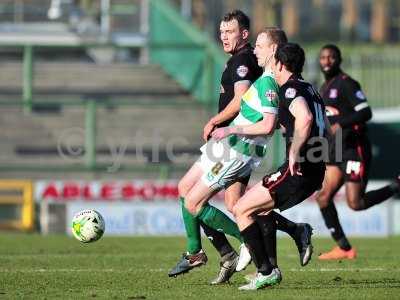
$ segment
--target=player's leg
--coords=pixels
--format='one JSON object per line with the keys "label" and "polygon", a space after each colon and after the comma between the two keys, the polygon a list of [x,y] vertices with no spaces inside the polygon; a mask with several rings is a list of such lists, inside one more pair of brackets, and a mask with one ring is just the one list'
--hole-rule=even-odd
{"label": "player's leg", "polygon": [[276,238],[277,224],[276,224],[274,216],[271,211],[267,213],[261,213],[253,217],[259,226],[263,235],[264,245],[268,255],[268,258],[273,267],[276,268],[278,267],[277,259],[276,246],[277,241]]}
{"label": "player's leg", "polygon": [[398,180],[396,180],[390,184],[383,187],[382,188],[365,193],[365,189],[368,181],[370,165],[372,156],[370,143],[368,139],[363,139],[358,141],[357,142],[357,147],[350,152],[351,156],[351,160],[347,161],[346,170],[348,174],[346,183],[346,196],[349,207],[357,211],[367,209],[388,199],[399,192],[399,187]]}
{"label": "player's leg", "polygon": [[[221,269],[217,278],[211,281],[211,284],[218,284],[228,281],[235,271],[238,258],[236,251],[231,246],[224,233],[214,229],[202,222],[196,217],[189,213],[184,205],[183,196],[181,202],[182,208],[182,212],[188,239],[187,251],[189,255],[194,255],[200,252],[201,248],[201,237],[198,228],[199,221],[206,235],[219,253],[221,257]],[[192,168],[180,182],[178,186],[180,195],[185,196],[200,178],[204,172],[198,166]],[[238,200],[245,189],[244,185],[239,182],[230,186],[225,193],[225,200],[228,204],[228,210],[231,210],[234,203]]]}
{"label": "player's leg", "polygon": [[[253,261],[257,269],[257,275],[250,283],[239,288],[243,290],[253,290],[280,283],[280,278],[275,269],[268,258],[268,251],[265,249],[264,238],[259,226],[253,216],[262,211],[268,212],[272,210],[274,206],[274,202],[267,189],[259,182],[242,197],[234,207],[234,213],[243,237],[247,246],[248,246],[252,255]],[[273,229],[273,220],[271,217],[270,221],[271,229]]]}
{"label": "player's leg", "polygon": [[[225,235],[201,222],[201,226],[202,226],[206,235],[219,253],[222,258],[227,255],[229,256],[236,251],[233,248],[230,244]],[[229,212],[232,212],[233,206],[245,191],[245,185],[241,182],[235,182],[226,189],[224,198],[226,207]]]}
{"label": "player's leg", "polygon": [[338,245],[329,252],[321,254],[318,258],[325,260],[343,258],[355,258],[355,250],[353,249],[344,233],[338,217],[337,211],[333,199],[334,196],[343,184],[344,178],[342,170],[337,165],[328,165],[326,170],[322,188],[318,193],[316,198],[326,225],[330,232],[332,237]]}
{"label": "player's leg", "polygon": [[204,265],[207,261],[207,257],[202,250],[200,228],[200,221],[194,216],[188,212],[184,204],[185,197],[191,189],[200,179],[203,174],[203,170],[197,161],[182,178],[178,184],[178,192],[179,192],[182,215],[186,232],[187,242],[187,247],[186,251],[175,267],[170,270],[168,274],[171,277],[175,277],[181,274],[183,274],[189,271],[194,267]]}
{"label": "player's leg", "polygon": [[[281,166],[277,172],[265,176],[262,181],[241,198],[235,208],[234,212],[237,217],[238,225],[241,230],[246,242],[249,237],[246,235],[245,230],[252,227],[251,222],[255,213],[259,213],[260,208],[262,211],[269,212],[274,208],[278,208],[282,211],[290,208],[300,203],[311,196],[315,191],[321,188],[322,180],[324,173],[325,165],[316,165],[313,170],[300,176],[294,175],[290,175],[287,163]],[[274,277],[274,284],[279,283],[282,278],[278,268],[274,268],[271,276]],[[249,283],[244,289],[251,289],[251,285],[260,286],[264,286],[259,283],[260,279],[259,273],[256,278]],[[269,244],[264,244],[266,253],[270,253],[273,242]],[[252,253],[258,261],[261,257],[256,257],[256,253]],[[271,222],[274,222],[274,218],[271,218]],[[266,287],[271,284],[265,284]]]}
{"label": "player's leg", "polygon": [[200,179],[203,174],[201,167],[198,163],[195,163],[183,177],[178,184],[178,190],[180,198],[180,203],[182,211],[182,215],[185,227],[187,239],[187,250],[188,254],[194,254],[199,252],[202,248],[201,241],[200,228],[200,224],[198,219],[194,217],[189,213],[184,205],[184,200],[187,194],[190,190],[196,183]]}
{"label": "player's leg", "polygon": [[[275,211],[271,211],[268,215],[260,214],[255,218],[261,228],[265,237],[266,249],[269,244],[276,244],[276,230],[280,229],[288,232],[295,241],[298,248],[300,259],[300,263],[303,267],[310,261],[313,247],[311,242],[312,228],[309,224],[301,223],[297,224],[287,219]],[[291,195],[293,187],[297,184],[287,180],[288,169],[285,163],[278,171],[267,175],[263,179],[264,187],[269,190],[273,189],[276,193],[277,190],[285,190],[281,195],[285,196],[281,200],[287,199],[289,194]],[[269,257],[272,264],[277,264],[276,252],[271,252]],[[299,198],[302,194],[298,194]]]}
{"label": "player's leg", "polygon": [[349,174],[346,178],[346,197],[349,207],[357,211],[367,209],[388,199],[399,192],[399,185],[397,180],[381,188],[365,193],[366,186],[368,181],[370,165],[372,156],[370,143],[367,139],[362,141],[359,141],[357,149],[353,151],[352,156],[353,160],[347,162],[347,169]]}
{"label": "player's leg", "polygon": [[[238,178],[236,182],[228,187],[225,192],[225,203],[227,210],[233,214],[233,208],[241,197],[245,194],[248,183],[250,178],[250,174],[244,177]],[[239,256],[241,257],[242,263],[246,264],[246,267],[251,261],[251,257],[249,251],[244,243],[241,243],[239,251],[240,251]],[[236,271],[238,269],[235,267]]]}
{"label": "player's leg", "polygon": [[396,180],[391,183],[379,189],[373,190],[365,193],[365,188],[362,184],[355,182],[346,182],[346,194],[347,200],[349,207],[356,211],[363,210],[367,209],[377,204],[379,204],[387,200],[391,197],[399,193],[399,182],[400,181]]}
{"label": "player's leg", "polygon": [[[216,162],[209,158],[206,151],[200,158],[197,164],[201,167],[202,173],[201,178],[197,180],[195,184],[191,187],[189,191],[185,192],[184,205],[185,210],[192,218],[197,216],[199,220],[212,228],[222,231],[235,237],[242,241],[237,225],[227,216],[216,208],[208,205],[208,199],[227,184],[227,178],[231,180],[231,177],[246,166],[243,162],[235,160],[223,160]],[[174,276],[186,272],[192,268],[206,263],[206,259],[199,259],[199,256],[206,258],[204,252],[200,251],[193,256],[186,254],[174,269],[170,271],[169,275]],[[191,260],[192,256],[194,260]]]}
{"label": "player's leg", "polygon": [[218,191],[207,185],[203,180],[199,180],[188,193],[185,199],[185,205],[187,209],[192,215],[196,215],[201,221],[210,227],[219,231],[223,232],[236,238],[241,242],[243,241],[237,226],[236,223],[225,214],[221,211],[212,205],[208,204],[208,200]]}
{"label": "player's leg", "polygon": [[[188,211],[187,207],[199,204],[201,209],[202,204],[207,202],[209,197],[215,193],[222,186],[218,185],[221,174],[224,174],[224,165],[220,162],[216,163],[208,157],[207,152],[203,152],[200,158],[192,167],[180,181],[178,187],[181,198],[183,219],[188,238],[188,250],[174,268],[169,271],[169,276],[176,276],[187,272],[197,266],[201,266],[207,262],[207,258],[205,254],[201,249],[200,220],[196,216],[196,206],[192,212]],[[214,209],[208,207],[204,210],[210,214],[215,213]],[[193,201],[186,201],[188,196]],[[234,224],[227,216],[225,216],[230,222]],[[237,234],[240,238],[239,232],[236,228]]]}
{"label": "player's leg", "polygon": [[[260,215],[256,218],[256,220],[262,228],[268,228],[268,225],[264,224],[264,219],[268,223],[267,218],[272,217],[276,226],[276,229],[284,232],[290,235],[295,242],[299,252],[300,264],[302,267],[308,264],[311,258],[312,248],[311,238],[312,234],[312,228],[310,224],[306,223],[296,223],[291,221],[275,211],[271,211],[268,216]],[[267,230],[265,234],[269,234],[269,230]]]}
{"label": "player's leg", "polygon": [[[236,268],[239,257],[237,253],[233,248],[229,242],[224,234],[215,230],[203,223],[202,224],[203,230],[213,245],[217,250],[221,257],[220,270],[216,278],[211,281],[211,284],[219,284],[224,283],[229,281],[229,280],[236,270]],[[225,195],[224,200],[228,211],[232,212],[233,206],[244,193],[249,177],[248,175],[247,177],[236,182],[229,186],[225,191]],[[248,254],[248,260],[251,260],[250,254],[248,252],[247,247],[245,250]],[[243,248],[241,245],[241,251]],[[244,248],[246,246],[243,244]]]}
{"label": "player's leg", "polygon": [[240,178],[235,182],[228,187],[227,187],[225,191],[224,202],[226,207],[229,212],[233,213],[233,207],[244,194],[250,178],[250,175],[244,178]]}
{"label": "player's leg", "polygon": [[[213,187],[215,185],[221,188],[225,187],[227,191],[225,200],[229,210],[232,210],[232,205],[236,203],[241,194],[243,193],[252,169],[251,162],[245,162],[234,158],[218,162],[214,164],[213,168],[202,177],[202,182],[207,186]],[[243,240],[235,222],[234,222],[223,213],[209,204],[204,205],[200,202],[203,200],[195,195],[196,185],[191,191],[192,197],[187,197],[189,210],[192,209],[192,213],[197,212],[199,217],[204,223],[213,228],[231,235],[235,237],[242,243],[240,249],[240,256],[243,262],[246,262],[246,266],[250,263],[251,257],[247,248],[243,243]],[[215,283],[228,280],[235,270],[238,259],[235,252],[231,252],[227,258],[229,260],[223,262],[221,266],[221,271],[217,279]],[[202,194],[201,187],[202,183],[199,183],[200,196]],[[189,208],[191,200],[195,207]],[[229,264],[228,269],[224,264]]]}

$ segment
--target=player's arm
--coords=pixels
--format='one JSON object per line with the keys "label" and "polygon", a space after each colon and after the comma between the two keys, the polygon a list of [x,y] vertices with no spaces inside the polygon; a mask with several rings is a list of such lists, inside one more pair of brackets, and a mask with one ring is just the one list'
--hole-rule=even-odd
{"label": "player's arm", "polygon": [[309,136],[312,125],[313,120],[313,116],[307,104],[306,100],[302,96],[298,96],[291,101],[289,108],[290,113],[294,116],[295,120],[294,125],[294,134],[292,142],[289,151],[289,168],[292,175],[299,174],[298,163],[300,158],[299,156],[301,148]]}
{"label": "player's arm", "polygon": [[251,84],[251,82],[247,80],[243,80],[245,81],[236,82],[234,86],[234,97],[223,111],[222,111],[210,120],[213,120],[214,125],[218,125],[232,118],[237,115],[237,114],[240,110],[241,99],[244,94],[249,88]]}
{"label": "player's arm", "polygon": [[225,109],[210,119],[206,125],[203,130],[203,140],[207,140],[212,130],[218,125],[226,121],[235,117],[240,110],[241,99],[245,92],[247,91],[251,84],[251,82],[247,80],[243,80],[235,83],[234,88],[234,97],[230,102],[225,108]]}
{"label": "player's arm", "polygon": [[337,123],[341,128],[350,127],[356,124],[364,123],[371,119],[372,115],[372,111],[368,104],[367,100],[364,94],[361,89],[360,85],[356,81],[350,80],[345,80],[342,87],[343,93],[343,98],[350,104],[353,109],[353,113],[349,114],[339,115],[331,117],[332,123]]}
{"label": "player's arm", "polygon": [[276,113],[272,113],[265,112],[267,113],[263,113],[263,119],[258,122],[254,124],[249,125],[235,126],[228,127],[230,131],[230,134],[235,134],[252,136],[263,135],[271,135],[276,127],[276,123],[277,117]]}
{"label": "player's arm", "polygon": [[235,117],[240,110],[241,98],[251,85],[251,83],[254,79],[254,72],[250,66],[249,58],[245,55],[240,55],[234,58],[236,59],[230,64],[229,69],[230,79],[234,86],[234,94],[233,98],[230,102],[222,111],[212,118],[206,125],[203,130],[203,139],[207,140],[210,134],[215,127],[222,123]]}
{"label": "player's arm", "polygon": [[228,136],[233,134],[253,136],[264,135],[271,135],[275,129],[276,125],[277,114],[272,112],[271,113],[265,112],[263,114],[263,119],[256,123],[250,125],[232,126],[227,127],[219,128],[212,132],[212,137],[217,141],[222,139]]}

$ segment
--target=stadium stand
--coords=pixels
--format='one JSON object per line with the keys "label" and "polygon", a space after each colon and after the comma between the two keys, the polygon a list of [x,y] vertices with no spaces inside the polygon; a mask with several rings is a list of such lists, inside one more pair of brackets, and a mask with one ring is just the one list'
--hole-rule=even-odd
{"label": "stadium stand", "polygon": [[[159,67],[154,65],[99,65],[84,63],[38,63],[34,84],[36,97],[41,101],[32,114],[25,114],[21,107],[11,107],[4,104],[21,98],[21,82],[15,79],[20,71],[20,63],[6,63],[7,72],[0,84],[0,92],[4,99],[0,121],[3,127],[0,137],[3,142],[3,149],[0,160],[1,164],[13,164],[26,167],[45,163],[47,167],[56,166],[61,167],[71,165],[71,161],[61,159],[57,148],[61,138],[72,129],[80,128],[84,133],[86,109],[84,103],[91,100],[97,103],[97,141],[98,163],[110,163],[111,158],[110,147],[127,147],[121,163],[132,162],[141,164],[151,162],[150,152],[153,146],[163,153],[167,145],[178,137],[182,140],[176,146],[178,152],[187,151],[192,154],[201,145],[200,134],[202,127],[208,116],[207,110],[200,105]],[[143,148],[147,155],[146,159],[141,161],[134,158],[138,150]],[[81,147],[84,143],[83,139],[77,140],[74,146]],[[155,136],[159,136],[159,142],[154,143]],[[161,154],[160,161],[165,160],[165,155]],[[51,103],[50,110],[45,104]],[[61,105],[54,110],[55,104]],[[182,120],[191,120],[183,123]]]}

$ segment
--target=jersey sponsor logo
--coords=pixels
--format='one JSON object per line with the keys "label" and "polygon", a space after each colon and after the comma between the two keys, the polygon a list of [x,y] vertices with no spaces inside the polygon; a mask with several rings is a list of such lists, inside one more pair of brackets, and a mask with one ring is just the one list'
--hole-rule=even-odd
{"label": "jersey sponsor logo", "polygon": [[329,98],[337,98],[338,96],[338,90],[336,89],[330,89],[329,96]]}
{"label": "jersey sponsor logo", "polygon": [[269,90],[265,93],[265,97],[271,102],[275,99],[277,95],[275,91],[271,90]]}
{"label": "jersey sponsor logo", "polygon": [[237,75],[242,78],[246,76],[249,70],[247,66],[243,65],[242,65],[238,67],[236,73],[237,71]]}
{"label": "jersey sponsor logo", "polygon": [[364,94],[361,90],[358,90],[355,95],[356,95],[357,98],[361,100],[365,100],[366,98]]}
{"label": "jersey sponsor logo", "polygon": [[225,92],[223,85],[220,85],[220,94],[226,93]]}
{"label": "jersey sponsor logo", "polygon": [[297,92],[296,89],[292,88],[288,88],[285,93],[285,97],[291,99],[289,98],[293,98],[295,97]]}

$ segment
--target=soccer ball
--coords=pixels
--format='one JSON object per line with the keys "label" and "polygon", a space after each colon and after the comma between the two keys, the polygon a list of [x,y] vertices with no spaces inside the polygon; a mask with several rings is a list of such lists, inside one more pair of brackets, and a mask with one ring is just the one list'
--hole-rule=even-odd
{"label": "soccer ball", "polygon": [[81,242],[86,243],[94,242],[101,238],[105,230],[105,223],[103,218],[100,213],[94,210],[88,209],[90,210],[84,210],[79,212],[73,217],[72,222],[72,232],[75,238]]}

